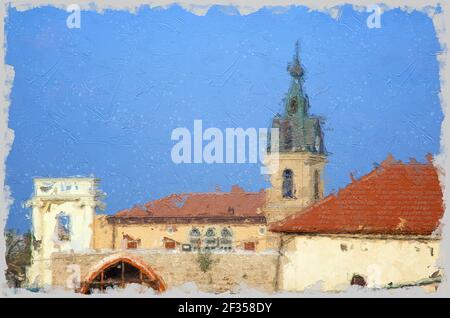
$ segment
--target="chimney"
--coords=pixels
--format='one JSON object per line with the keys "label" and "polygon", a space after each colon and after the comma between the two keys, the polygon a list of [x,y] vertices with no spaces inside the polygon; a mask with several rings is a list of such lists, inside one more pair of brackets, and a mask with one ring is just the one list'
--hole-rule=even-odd
{"label": "chimney", "polygon": [[232,185],[231,190],[232,193],[242,193],[246,191],[238,185],[234,184],[236,185]]}
{"label": "chimney", "polygon": [[389,153],[387,157],[381,164],[381,166],[385,167],[396,163],[394,156],[390,153]]}

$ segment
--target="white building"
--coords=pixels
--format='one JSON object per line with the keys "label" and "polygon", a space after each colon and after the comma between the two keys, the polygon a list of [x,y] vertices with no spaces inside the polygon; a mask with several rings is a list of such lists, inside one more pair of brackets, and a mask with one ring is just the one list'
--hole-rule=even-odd
{"label": "white building", "polygon": [[96,207],[101,205],[97,188],[97,180],[93,178],[38,178],[33,180],[35,192],[32,199],[27,202],[27,206],[32,208],[32,219],[34,239],[34,247],[32,251],[32,264],[28,270],[27,276],[30,284],[40,286],[51,285],[52,279],[52,272],[51,268],[52,254],[56,252],[77,252],[89,250],[93,243],[93,225]]}
{"label": "white building", "polygon": [[282,234],[283,255],[280,288],[284,290],[298,291],[319,285],[322,290],[333,291],[347,289],[351,284],[377,288],[387,288],[414,285],[426,285],[439,282],[442,274],[436,264],[440,254],[440,221],[444,212],[441,189],[437,169],[432,165],[430,156],[428,163],[424,164],[413,161],[407,164],[395,161],[391,155],[375,170],[350,184],[336,194],[332,194],[317,203],[295,215],[272,226],[271,230]]}

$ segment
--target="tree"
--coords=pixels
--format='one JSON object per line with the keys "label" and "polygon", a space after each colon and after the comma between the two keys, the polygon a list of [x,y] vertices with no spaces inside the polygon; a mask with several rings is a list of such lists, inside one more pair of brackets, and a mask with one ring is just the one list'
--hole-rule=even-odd
{"label": "tree", "polygon": [[6,254],[5,256],[7,265],[6,276],[9,287],[13,287],[17,288],[22,287],[26,279],[26,268],[31,264],[31,252],[32,236],[30,232],[23,234],[19,234],[14,231],[5,231],[6,245]]}

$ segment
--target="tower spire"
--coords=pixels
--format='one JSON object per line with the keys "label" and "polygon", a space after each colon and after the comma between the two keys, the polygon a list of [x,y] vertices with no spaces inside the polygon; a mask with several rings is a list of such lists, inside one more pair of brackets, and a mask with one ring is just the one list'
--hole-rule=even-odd
{"label": "tower spire", "polygon": [[308,96],[303,89],[304,77],[304,69],[301,63],[299,53],[300,49],[299,40],[295,44],[295,51],[292,61],[288,63],[287,70],[291,76],[291,81],[289,89],[286,96],[283,101],[284,105],[284,112],[282,116],[277,116],[272,120],[272,128],[279,128],[279,152],[307,152],[322,155],[326,154],[323,142],[323,135],[319,118],[309,114],[310,104]]}
{"label": "tower spire", "polygon": [[299,51],[299,41],[297,40],[295,44],[295,53],[292,62],[288,63],[287,69],[291,76],[296,79],[298,80],[303,77],[304,72],[303,68],[300,62]]}
{"label": "tower spire", "polygon": [[270,140],[267,159],[267,166],[275,165],[276,171],[270,175],[271,188],[267,192],[265,211],[267,222],[271,223],[294,214],[323,197],[324,186],[323,173],[326,161],[326,150],[324,146],[323,135],[320,118],[309,114],[309,99],[303,89],[304,73],[299,54],[300,49],[298,40],[295,44],[295,51],[292,61],[286,66],[290,76],[290,85],[287,93],[283,101],[284,105],[284,111],[281,115],[277,115],[273,118],[272,127],[278,130],[279,139],[275,141],[273,149]]}

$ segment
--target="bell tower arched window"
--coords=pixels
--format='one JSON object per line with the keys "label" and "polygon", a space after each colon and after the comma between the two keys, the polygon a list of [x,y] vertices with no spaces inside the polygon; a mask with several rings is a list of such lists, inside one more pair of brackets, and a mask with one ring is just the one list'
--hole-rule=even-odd
{"label": "bell tower arched window", "polygon": [[288,169],[287,169],[283,171],[282,180],[283,178],[282,189],[282,194],[283,198],[294,198],[293,183],[293,174],[292,170]]}

